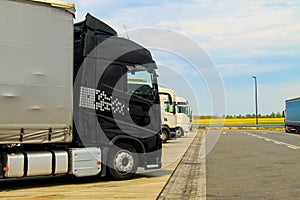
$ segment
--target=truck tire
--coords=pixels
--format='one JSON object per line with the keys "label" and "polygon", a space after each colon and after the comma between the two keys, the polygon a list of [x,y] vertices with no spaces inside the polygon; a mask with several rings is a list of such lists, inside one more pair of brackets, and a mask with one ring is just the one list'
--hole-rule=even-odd
{"label": "truck tire", "polygon": [[178,130],[179,132],[177,137],[179,138],[183,136],[184,136],[184,132],[182,128],[180,126]]}
{"label": "truck tire", "polygon": [[295,127],[296,130],[295,131],[296,134],[300,134],[300,127]]}
{"label": "truck tire", "polygon": [[291,132],[288,128],[288,126],[285,126],[285,132],[287,133],[291,133]]}
{"label": "truck tire", "polygon": [[169,138],[169,134],[168,131],[163,129],[162,131],[161,129],[161,134],[162,136],[161,137],[162,143],[166,143]]}
{"label": "truck tire", "polygon": [[112,179],[117,180],[123,180],[127,179],[132,178],[137,170],[138,164],[139,163],[137,154],[135,149],[132,145],[123,143],[121,143],[116,146],[112,147],[113,148],[109,151],[108,162],[108,169],[107,167],[109,177]]}
{"label": "truck tire", "polygon": [[291,126],[285,126],[285,132],[288,133],[296,133],[296,129],[297,131],[296,127],[295,130],[291,130],[291,127],[290,129]]}

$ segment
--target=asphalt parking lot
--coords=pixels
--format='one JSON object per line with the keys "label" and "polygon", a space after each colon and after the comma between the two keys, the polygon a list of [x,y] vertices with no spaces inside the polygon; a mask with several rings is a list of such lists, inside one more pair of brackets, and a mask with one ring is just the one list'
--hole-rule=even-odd
{"label": "asphalt parking lot", "polygon": [[[155,199],[159,197],[162,199],[167,199],[166,194],[162,191],[166,188],[166,183],[171,184],[173,180],[169,178],[174,174],[174,171],[180,162],[184,161],[183,156],[194,139],[197,134],[196,132],[192,132],[189,134],[176,140],[172,140],[163,145],[163,166],[161,170],[151,172],[147,171],[139,170],[137,175],[133,179],[124,181],[112,181],[97,177],[76,178],[67,176],[45,177],[40,177],[21,179],[0,180],[0,198],[3,199]],[[178,187],[179,193],[186,191],[179,187]],[[197,179],[194,184],[202,184]],[[185,163],[193,167],[197,165]],[[198,163],[199,159],[192,162]],[[205,170],[205,165],[201,168]],[[193,169],[189,167],[190,171]]]}

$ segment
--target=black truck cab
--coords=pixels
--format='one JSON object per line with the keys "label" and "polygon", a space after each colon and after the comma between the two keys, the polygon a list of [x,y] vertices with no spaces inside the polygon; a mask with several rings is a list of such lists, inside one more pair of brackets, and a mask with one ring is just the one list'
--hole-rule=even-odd
{"label": "black truck cab", "polygon": [[102,159],[103,165],[107,167],[104,173],[105,175],[107,169],[112,178],[119,179],[128,178],[140,167],[147,169],[161,168],[161,144],[160,133],[161,125],[159,99],[156,70],[157,68],[149,50],[128,39],[118,37],[116,31],[101,21],[88,14],[83,22],[78,23],[74,25],[74,98],[73,102],[74,116],[74,146],[100,146],[102,150]]}

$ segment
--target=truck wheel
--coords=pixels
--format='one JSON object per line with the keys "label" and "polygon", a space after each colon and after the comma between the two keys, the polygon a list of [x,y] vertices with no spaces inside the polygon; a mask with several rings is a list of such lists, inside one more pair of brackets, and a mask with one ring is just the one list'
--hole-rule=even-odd
{"label": "truck wheel", "polygon": [[179,138],[183,136],[184,136],[184,132],[182,128],[179,128],[178,131],[178,136],[177,137]]}
{"label": "truck wheel", "polygon": [[296,133],[297,132],[297,128],[295,127],[289,126],[285,126],[285,132],[288,133]]}
{"label": "truck wheel", "polygon": [[300,127],[295,127],[296,130],[295,131],[296,134],[300,134]]}
{"label": "truck wheel", "polygon": [[127,179],[132,178],[137,170],[138,164],[138,157],[136,153],[136,151],[131,145],[121,143],[123,144],[118,144],[118,146],[114,146],[109,152],[108,165],[108,174],[112,179],[117,180],[123,180]]}
{"label": "truck wheel", "polygon": [[161,133],[162,134],[161,139],[163,143],[166,143],[169,138],[169,135],[167,131],[166,130],[162,130]]}

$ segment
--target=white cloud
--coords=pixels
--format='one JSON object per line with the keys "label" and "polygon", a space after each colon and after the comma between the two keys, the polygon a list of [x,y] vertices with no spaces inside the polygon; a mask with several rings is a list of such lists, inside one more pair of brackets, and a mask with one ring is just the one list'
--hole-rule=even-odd
{"label": "white cloud", "polygon": [[156,7],[139,7],[122,9],[121,12],[113,13],[113,18],[124,21],[132,28],[139,26],[155,26],[179,30],[192,36],[218,36],[218,38],[229,38],[233,36],[239,36],[237,39],[251,36],[259,38],[264,38],[268,40],[276,39],[282,37],[276,33],[294,33],[294,29],[299,30],[296,26],[297,20],[293,18],[293,14],[297,11],[298,8],[277,8],[261,6],[260,1],[254,1],[253,3],[238,1],[239,2],[233,1],[223,3],[212,1],[208,1],[204,4],[200,2],[186,2],[164,4]]}
{"label": "white cloud", "polygon": [[[232,0],[228,1],[214,0],[196,0],[175,2],[167,1],[159,1],[145,2],[132,6],[133,1],[127,0],[122,2],[113,0],[78,0],[77,15],[83,17],[85,12],[90,12],[113,27],[119,32],[124,32],[124,23],[129,31],[136,28],[155,27],[177,31],[191,38],[208,51],[226,81],[236,81],[236,87],[227,87],[228,109],[231,114],[247,113],[253,111],[253,94],[252,81],[250,86],[240,85],[238,77],[259,74],[264,75],[293,69],[293,74],[297,73],[293,65],[300,52],[300,28],[299,24],[300,18],[300,4],[291,0],[284,1],[280,0],[254,0],[250,1]],[[281,110],[284,99],[294,97],[295,91],[300,91],[300,86],[291,81],[289,82],[260,85],[260,107],[263,114]],[[162,65],[173,65],[180,75],[183,65],[176,60],[163,62]],[[158,34],[149,39],[158,44],[163,44],[167,38]],[[193,48],[181,49],[196,58]],[[178,46],[184,48],[184,44],[174,38],[169,38]],[[278,77],[284,81],[289,77],[283,77],[278,73]],[[136,37],[129,35],[132,40],[141,41]],[[278,62],[277,57],[283,57],[284,61]],[[294,58],[294,63],[289,63],[290,58]],[[205,105],[201,105],[201,109],[205,109]],[[205,99],[211,99],[205,94]],[[141,37],[148,37],[144,33]],[[177,85],[176,80],[171,83]]]}
{"label": "white cloud", "polygon": [[[234,48],[246,53],[250,50],[273,46],[285,46],[300,43],[300,37],[298,33],[300,32],[299,19],[295,17],[299,7],[293,4],[293,1],[286,1],[286,5],[294,5],[289,7],[281,6],[280,1],[273,1],[269,0],[261,1],[256,0],[252,1],[239,1],[235,0],[229,1],[218,1],[214,0],[200,1],[160,2],[162,3],[153,4],[146,6],[130,6],[133,1],[127,1],[120,3],[116,1],[79,0],[79,5],[87,9],[91,8],[93,11],[97,8],[100,15],[102,12],[106,13],[105,20],[120,32],[125,31],[123,26],[125,23],[128,29],[148,27],[156,27],[175,30],[194,38],[209,50],[226,49]],[[107,9],[111,9],[108,15]]]}
{"label": "white cloud", "polygon": [[261,64],[240,63],[236,64],[226,64],[218,65],[218,67],[223,78],[224,77],[228,78],[236,76],[246,76],[255,75],[272,72],[281,71],[285,70],[285,71],[289,70],[289,66],[282,64],[264,64],[266,63]]}

